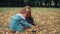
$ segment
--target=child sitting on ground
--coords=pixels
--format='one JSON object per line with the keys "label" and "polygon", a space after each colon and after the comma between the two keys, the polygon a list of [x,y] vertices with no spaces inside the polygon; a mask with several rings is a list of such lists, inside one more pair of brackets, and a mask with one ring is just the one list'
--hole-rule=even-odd
{"label": "child sitting on ground", "polygon": [[29,28],[33,27],[31,24],[27,23],[25,16],[26,18],[26,12],[27,14],[26,10],[21,10],[23,11],[19,13],[21,14],[17,14],[13,16],[12,17],[10,23],[10,28],[11,32],[10,30],[11,34],[13,34],[17,32],[15,31],[24,32],[24,27],[25,25],[28,29]]}

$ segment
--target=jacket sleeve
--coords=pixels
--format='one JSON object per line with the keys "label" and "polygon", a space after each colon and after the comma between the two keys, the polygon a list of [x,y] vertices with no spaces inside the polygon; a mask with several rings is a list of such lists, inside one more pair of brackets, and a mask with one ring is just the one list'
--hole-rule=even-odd
{"label": "jacket sleeve", "polygon": [[27,22],[33,25],[35,25],[34,21],[32,16],[28,18],[26,18]]}
{"label": "jacket sleeve", "polygon": [[23,18],[19,16],[15,16],[15,20],[19,23],[29,28],[31,27],[31,23],[30,25],[26,20],[27,19],[23,19]]}
{"label": "jacket sleeve", "polygon": [[29,28],[31,27],[31,24],[27,23],[27,21],[25,20],[21,20],[21,24]]}

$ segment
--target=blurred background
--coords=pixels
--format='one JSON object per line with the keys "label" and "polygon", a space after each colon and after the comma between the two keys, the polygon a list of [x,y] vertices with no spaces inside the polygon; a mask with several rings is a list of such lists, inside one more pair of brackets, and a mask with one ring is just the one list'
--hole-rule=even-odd
{"label": "blurred background", "polygon": [[0,7],[22,7],[26,5],[28,5],[32,7],[43,7],[41,6],[46,7],[60,7],[60,0],[0,0]]}
{"label": "blurred background", "polygon": [[[15,14],[20,12],[20,11],[23,7],[27,5],[31,6],[31,10],[32,14],[31,12],[33,18],[35,22],[39,27],[41,30],[37,33],[40,34],[60,34],[60,0],[0,0],[0,34],[6,34],[9,30],[9,25],[11,17]],[[56,9],[56,7],[57,7],[57,8]],[[38,28],[37,27],[37,29],[38,29]]]}

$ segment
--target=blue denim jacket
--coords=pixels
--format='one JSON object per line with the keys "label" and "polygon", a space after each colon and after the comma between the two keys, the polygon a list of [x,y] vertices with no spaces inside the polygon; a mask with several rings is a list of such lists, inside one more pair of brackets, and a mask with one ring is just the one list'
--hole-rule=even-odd
{"label": "blue denim jacket", "polygon": [[31,24],[27,23],[26,19],[21,15],[23,14],[18,14],[14,15],[11,19],[10,24],[10,28],[11,30],[23,32],[24,30],[24,26],[28,27],[29,29],[31,26]]}

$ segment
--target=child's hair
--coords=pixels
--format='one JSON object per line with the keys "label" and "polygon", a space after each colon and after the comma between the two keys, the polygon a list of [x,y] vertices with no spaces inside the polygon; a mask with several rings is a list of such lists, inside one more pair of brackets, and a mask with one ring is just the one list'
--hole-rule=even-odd
{"label": "child's hair", "polygon": [[29,9],[29,13],[31,13],[31,10],[30,5],[29,7],[28,5],[24,7],[25,11],[27,9]]}
{"label": "child's hair", "polygon": [[26,18],[32,17],[31,16],[31,10],[30,5],[29,7],[28,5],[23,8],[25,9],[27,13],[26,14]]}
{"label": "child's hair", "polygon": [[27,13],[25,9],[23,9],[19,12],[22,14]]}
{"label": "child's hair", "polygon": [[[26,18],[29,18],[31,15],[31,11],[30,6],[26,6],[19,12],[22,14],[26,14]],[[26,9],[27,9],[27,10],[26,11]]]}

